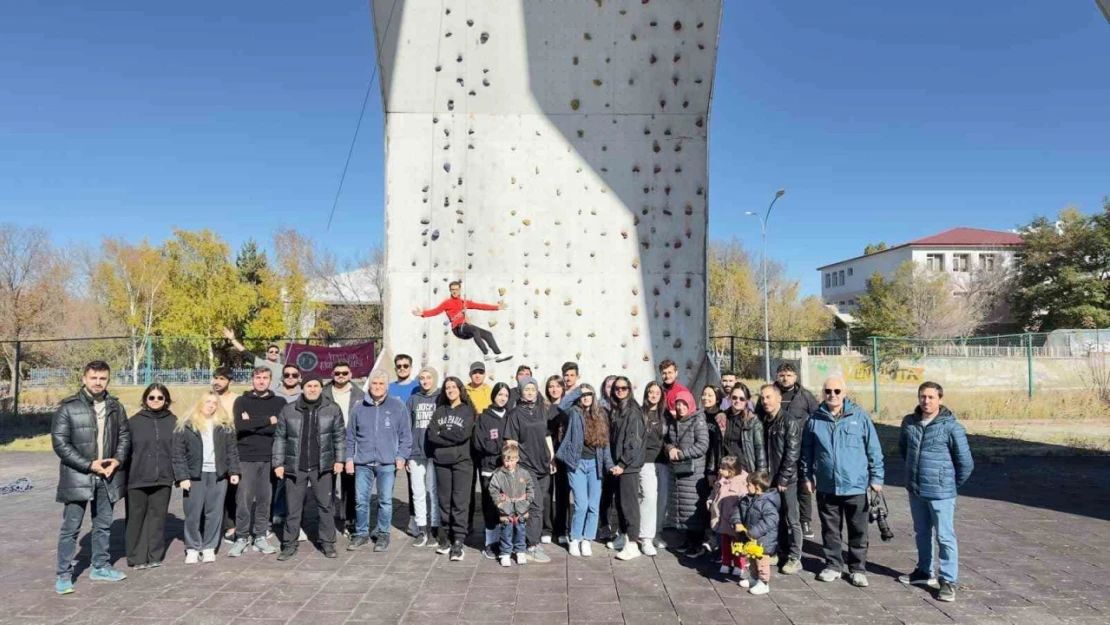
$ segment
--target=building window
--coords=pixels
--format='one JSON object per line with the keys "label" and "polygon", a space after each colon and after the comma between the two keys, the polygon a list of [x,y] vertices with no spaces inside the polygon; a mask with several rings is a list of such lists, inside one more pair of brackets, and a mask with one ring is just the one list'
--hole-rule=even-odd
{"label": "building window", "polygon": [[953,265],[952,269],[954,272],[965,273],[969,272],[970,268],[970,254],[953,254]]}
{"label": "building window", "polygon": [[827,272],[824,276],[824,287],[826,288],[830,288],[831,284],[831,274]]}
{"label": "building window", "polygon": [[932,271],[944,271],[944,254],[926,254],[926,264],[928,269]]}
{"label": "building window", "polygon": [[979,254],[980,268],[985,272],[992,272],[996,270],[997,264],[997,258],[995,254]]}
{"label": "building window", "polygon": [[853,274],[853,268],[848,268],[847,270],[847,274],[850,278]]}
{"label": "building window", "polygon": [[844,269],[839,271],[840,284],[843,286],[845,283],[845,273]]}
{"label": "building window", "polygon": [[855,306],[856,304],[856,300],[852,299],[848,301],[848,304],[851,306]]}

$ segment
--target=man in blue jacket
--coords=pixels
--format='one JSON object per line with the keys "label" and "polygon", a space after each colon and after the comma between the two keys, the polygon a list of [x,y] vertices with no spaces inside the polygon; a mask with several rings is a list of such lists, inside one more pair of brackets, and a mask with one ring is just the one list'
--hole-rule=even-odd
{"label": "man in blue jacket", "polygon": [[396,471],[403,470],[409,457],[412,443],[411,424],[406,408],[399,399],[388,395],[388,377],[382,370],[370,373],[368,394],[357,404],[349,417],[347,427],[345,472],[355,475],[356,507],[356,529],[348,550],[357,550],[370,542],[369,511],[374,482],[377,481],[378,503],[375,552],[384,552],[389,548],[392,513],[393,489]]}
{"label": "man in blue jacket", "polygon": [[[898,449],[906,467],[906,482],[918,553],[917,566],[913,572],[898,579],[903,583],[938,588],[938,600],[954,602],[958,571],[958,550],[954,524],[954,514],[957,490],[970,477],[974,466],[965,430],[948,408],[942,405],[943,389],[940,384],[928,381],[920,385],[918,392],[919,405],[915,412],[902,419]],[[939,582],[933,574],[935,561],[934,532],[939,546]]]}
{"label": "man in blue jacket", "polygon": [[830,582],[843,576],[844,560],[842,549],[841,526],[847,524],[849,579],[854,586],[865,587],[869,584],[865,574],[868,543],[868,489],[881,493],[884,476],[883,453],[871,416],[847,398],[844,380],[838,377],[830,377],[823,385],[824,400],[806,422],[802,443],[802,466],[805,491],[815,492],[822,529],[822,539],[826,565],[816,578],[821,582]]}

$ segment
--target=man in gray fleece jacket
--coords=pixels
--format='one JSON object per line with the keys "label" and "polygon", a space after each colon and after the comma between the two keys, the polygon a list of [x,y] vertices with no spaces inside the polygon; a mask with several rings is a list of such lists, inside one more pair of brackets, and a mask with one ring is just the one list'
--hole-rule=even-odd
{"label": "man in gray fleece jacket", "polygon": [[396,470],[403,470],[409,457],[412,442],[410,420],[405,406],[396,398],[387,395],[387,377],[383,371],[375,371],[370,374],[368,394],[355,407],[348,420],[346,443],[346,473],[355,475],[356,505],[356,529],[348,549],[356,550],[370,542],[369,511],[373,484],[377,480],[378,492],[378,517],[376,527],[377,540],[374,551],[383,552],[389,548],[393,487]]}
{"label": "man in gray fleece jacket", "polygon": [[502,450],[502,466],[493,473],[489,485],[489,493],[492,500],[496,502],[500,515],[500,564],[507,568],[511,563],[511,554],[515,553],[518,564],[526,564],[526,522],[531,504],[535,495],[534,486],[530,472],[523,468],[518,468],[519,456],[519,447],[514,443],[507,443]]}

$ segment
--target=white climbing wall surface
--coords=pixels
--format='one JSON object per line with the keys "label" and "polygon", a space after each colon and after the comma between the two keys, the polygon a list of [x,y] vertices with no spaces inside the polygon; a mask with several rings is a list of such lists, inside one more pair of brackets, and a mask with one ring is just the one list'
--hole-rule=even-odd
{"label": "white climbing wall surface", "polygon": [[462,278],[465,298],[487,303],[506,302],[507,311],[469,311],[470,323],[490,329],[512,361],[487,366],[494,379],[510,381],[518,364],[530,364],[543,377],[557,372],[563,361],[578,361],[586,380],[596,384],[608,374],[626,374],[638,388],[655,376],[656,362],[669,357],[678,362],[681,380],[689,379],[706,351],[707,133],[722,0],[372,0],[386,123],[386,255],[385,346],[387,354],[408,353],[421,362],[465,379],[469,363],[482,357],[474,343],[451,336],[444,315],[423,320],[410,313],[414,307],[431,308],[448,296],[447,282]]}

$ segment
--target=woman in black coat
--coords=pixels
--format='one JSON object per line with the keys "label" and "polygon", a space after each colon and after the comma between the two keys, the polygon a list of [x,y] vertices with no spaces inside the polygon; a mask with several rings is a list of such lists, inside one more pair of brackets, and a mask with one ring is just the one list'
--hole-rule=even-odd
{"label": "woman in black coat", "polygon": [[749,473],[767,470],[767,457],[762,423],[752,409],[750,390],[742,383],[738,383],[731,394],[734,398],[742,394],[746,399],[740,402],[730,401],[729,408],[726,412],[723,427],[720,433],[719,460],[725,456],[732,455],[737,457],[743,470]]}
{"label": "woman in black coat", "polygon": [[164,530],[174,481],[173,464],[173,440],[177,417],[169,410],[172,402],[168,389],[160,383],[153,383],[144,390],[142,397],[142,409],[130,418],[131,440],[131,454],[129,462],[129,481],[127,487],[126,557],[129,566],[138,570],[162,566],[166,549]]}

